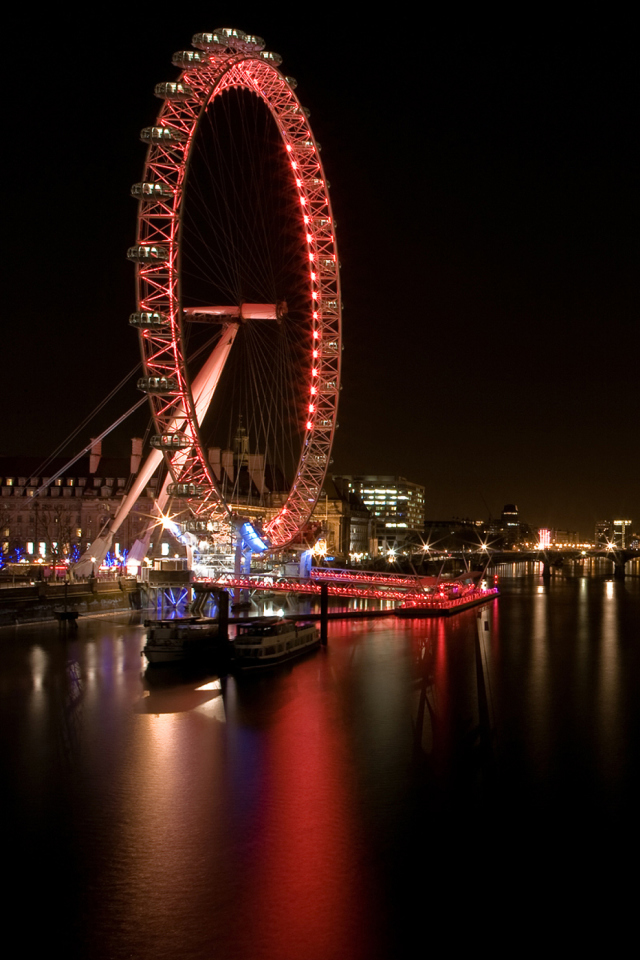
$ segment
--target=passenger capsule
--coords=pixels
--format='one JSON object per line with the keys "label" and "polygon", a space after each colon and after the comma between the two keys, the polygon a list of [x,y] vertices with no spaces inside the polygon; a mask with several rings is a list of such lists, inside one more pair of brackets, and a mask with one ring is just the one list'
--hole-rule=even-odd
{"label": "passenger capsule", "polygon": [[253,49],[257,52],[263,50],[265,45],[265,41],[262,37],[247,34],[244,38],[244,42],[249,49]]}
{"label": "passenger capsule", "polygon": [[162,182],[143,182],[132,185],[131,190],[131,195],[137,199],[150,200],[171,198],[174,197],[176,192],[174,187]]}
{"label": "passenger capsule", "polygon": [[282,64],[282,59],[281,55],[275,52],[262,50],[259,54],[260,58],[275,66]]}
{"label": "passenger capsule", "polygon": [[189,85],[182,82],[160,82],[154,88],[154,93],[156,97],[168,100],[185,100],[194,98],[196,95],[193,89]]}
{"label": "passenger capsule", "polygon": [[195,69],[210,62],[208,56],[198,50],[182,50],[174,53],[172,57],[172,64],[180,69],[187,70]]}
{"label": "passenger capsule", "polygon": [[179,450],[191,448],[193,445],[193,440],[183,434],[165,434],[163,435],[155,435],[151,437],[150,442],[151,447],[162,450]]}
{"label": "passenger capsule", "polygon": [[168,261],[170,256],[168,247],[161,245],[154,245],[138,244],[131,247],[127,250],[127,257],[130,261],[135,262],[143,263]]}
{"label": "passenger capsule", "polygon": [[129,320],[129,324],[137,329],[161,331],[170,329],[170,323],[169,319],[166,315],[155,312],[135,312],[130,315]]}
{"label": "passenger capsule", "polygon": [[220,36],[216,33],[205,32],[195,34],[192,38],[192,45],[202,50],[212,53],[222,53],[226,48],[226,41],[224,37]]}
{"label": "passenger capsule", "polygon": [[168,484],[167,491],[169,496],[192,498],[198,498],[204,496],[208,489],[204,486],[199,484],[177,483]]}
{"label": "passenger capsule", "polygon": [[216,28],[214,33],[228,41],[239,40],[245,40],[247,35],[242,30],[234,28],[223,27],[221,28]]}
{"label": "passenger capsule", "polygon": [[156,395],[165,395],[177,393],[179,389],[178,381],[173,378],[160,376],[152,376],[148,377],[139,378],[137,382],[137,389],[143,392]]}
{"label": "passenger capsule", "polygon": [[141,141],[170,145],[177,145],[185,143],[187,139],[187,134],[178,129],[166,126],[155,126],[145,128],[141,131],[140,136]]}
{"label": "passenger capsule", "polygon": [[287,83],[291,89],[296,89],[298,85],[298,83],[297,79],[291,76],[286,76],[285,79]]}
{"label": "passenger capsule", "polygon": [[208,522],[210,521],[204,520],[189,519],[191,520],[186,520],[178,524],[183,534],[186,533],[200,533],[206,536],[209,531]]}

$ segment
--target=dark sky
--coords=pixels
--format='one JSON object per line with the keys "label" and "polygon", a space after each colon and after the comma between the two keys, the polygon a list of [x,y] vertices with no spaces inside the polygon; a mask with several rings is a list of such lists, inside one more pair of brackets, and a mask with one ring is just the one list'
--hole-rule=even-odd
{"label": "dark sky", "polygon": [[[496,515],[511,500],[529,522],[592,533],[594,521],[620,513],[640,521],[639,366],[637,291],[637,81],[631,24],[607,18],[583,23],[467,22],[458,13],[447,19],[370,19],[352,26],[338,12],[301,20],[291,9],[269,16],[266,5],[191,4],[180,13],[145,16],[130,6],[112,5],[97,26],[68,17],[16,26],[14,53],[5,59],[5,149],[12,162],[4,184],[5,258],[3,392],[5,407],[0,453],[49,454],[138,361],[138,346],[126,320],[134,305],[133,271],[124,256],[135,235],[135,206],[128,189],[140,177],[145,151],[137,136],[159,110],[152,86],[176,75],[170,55],[190,45],[192,33],[229,24],[260,35],[284,57],[283,70],[295,76],[322,152],[337,220],[344,297],[344,379],[333,472],[399,474],[425,484],[428,517]],[[93,435],[137,398],[133,387],[116,398],[93,424]],[[124,436],[145,429],[144,416]]]}

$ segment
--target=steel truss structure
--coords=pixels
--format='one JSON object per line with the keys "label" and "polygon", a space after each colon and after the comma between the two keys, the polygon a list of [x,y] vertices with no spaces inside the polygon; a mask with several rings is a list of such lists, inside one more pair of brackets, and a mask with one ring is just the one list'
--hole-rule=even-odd
{"label": "steel truss structure", "polygon": [[306,419],[299,424],[302,440],[298,464],[286,500],[264,529],[271,549],[281,548],[293,540],[311,516],[325,478],[336,425],[341,369],[341,306],[338,253],[327,181],[307,115],[294,92],[295,81],[279,72],[280,56],[264,50],[263,40],[226,28],[193,36],[193,49],[174,54],[172,63],[182,69],[178,80],[157,84],[154,92],[163,102],[154,126],[142,130],[141,138],[148,146],[142,181],[131,189],[139,201],[137,239],[127,256],[136,264],[137,310],[130,322],[138,328],[145,375],[137,385],[148,393],[157,433],[151,444],[163,452],[173,481],[167,493],[188,501],[193,513],[206,519],[210,530],[218,530],[231,520],[230,511],[208,460],[199,429],[243,316],[241,303],[224,318],[230,337],[221,336],[196,385],[191,383],[187,367],[185,327],[189,316],[182,302],[181,251],[187,182],[194,145],[208,108],[227,91],[239,87],[262,101],[274,119],[282,141],[283,156],[296,190],[308,264],[308,362],[305,375]]}

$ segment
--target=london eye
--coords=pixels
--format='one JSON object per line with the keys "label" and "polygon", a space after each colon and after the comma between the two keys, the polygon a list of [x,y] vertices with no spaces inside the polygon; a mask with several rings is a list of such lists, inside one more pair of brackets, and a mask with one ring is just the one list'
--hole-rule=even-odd
{"label": "london eye", "polygon": [[139,334],[144,374],[137,384],[149,397],[155,432],[151,439],[152,452],[143,471],[155,470],[163,456],[169,472],[158,502],[162,510],[169,497],[181,504],[184,526],[221,537],[244,515],[260,517],[260,537],[269,549],[280,549],[298,537],[310,518],[326,476],[336,424],[341,368],[341,307],[338,253],[328,185],[307,112],[295,94],[295,81],[280,71],[280,55],[265,50],[263,40],[228,27],[193,36],[193,49],[174,53],[173,64],[180,69],[179,79],[158,84],[154,93],[163,101],[153,126],[144,129],[140,137],[148,146],[142,180],[131,189],[138,202],[136,243],[127,252],[136,269],[137,305],[129,321]]}

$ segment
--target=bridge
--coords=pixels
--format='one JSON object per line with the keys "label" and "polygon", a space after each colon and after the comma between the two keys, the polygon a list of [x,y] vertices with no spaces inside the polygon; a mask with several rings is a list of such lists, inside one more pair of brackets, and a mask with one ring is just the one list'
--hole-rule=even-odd
{"label": "bridge", "polygon": [[503,563],[524,562],[540,562],[543,568],[542,575],[545,579],[550,577],[552,568],[559,568],[567,561],[580,562],[587,559],[603,558],[612,562],[614,569],[614,579],[624,579],[626,574],[626,565],[628,561],[640,558],[640,549],[624,549],[612,546],[605,548],[596,548],[588,550],[569,548],[521,551],[491,551],[491,565]]}
{"label": "bridge", "polygon": [[484,572],[466,569],[458,577],[444,579],[440,577],[399,574],[351,569],[311,568],[307,576],[288,576],[278,577],[267,575],[222,574],[216,578],[201,578],[191,582],[195,597],[191,611],[197,615],[203,610],[209,596],[223,590],[245,591],[263,593],[286,593],[312,597],[330,596],[368,600],[391,601],[417,601],[436,600],[441,604],[457,602],[470,590],[474,589]]}

